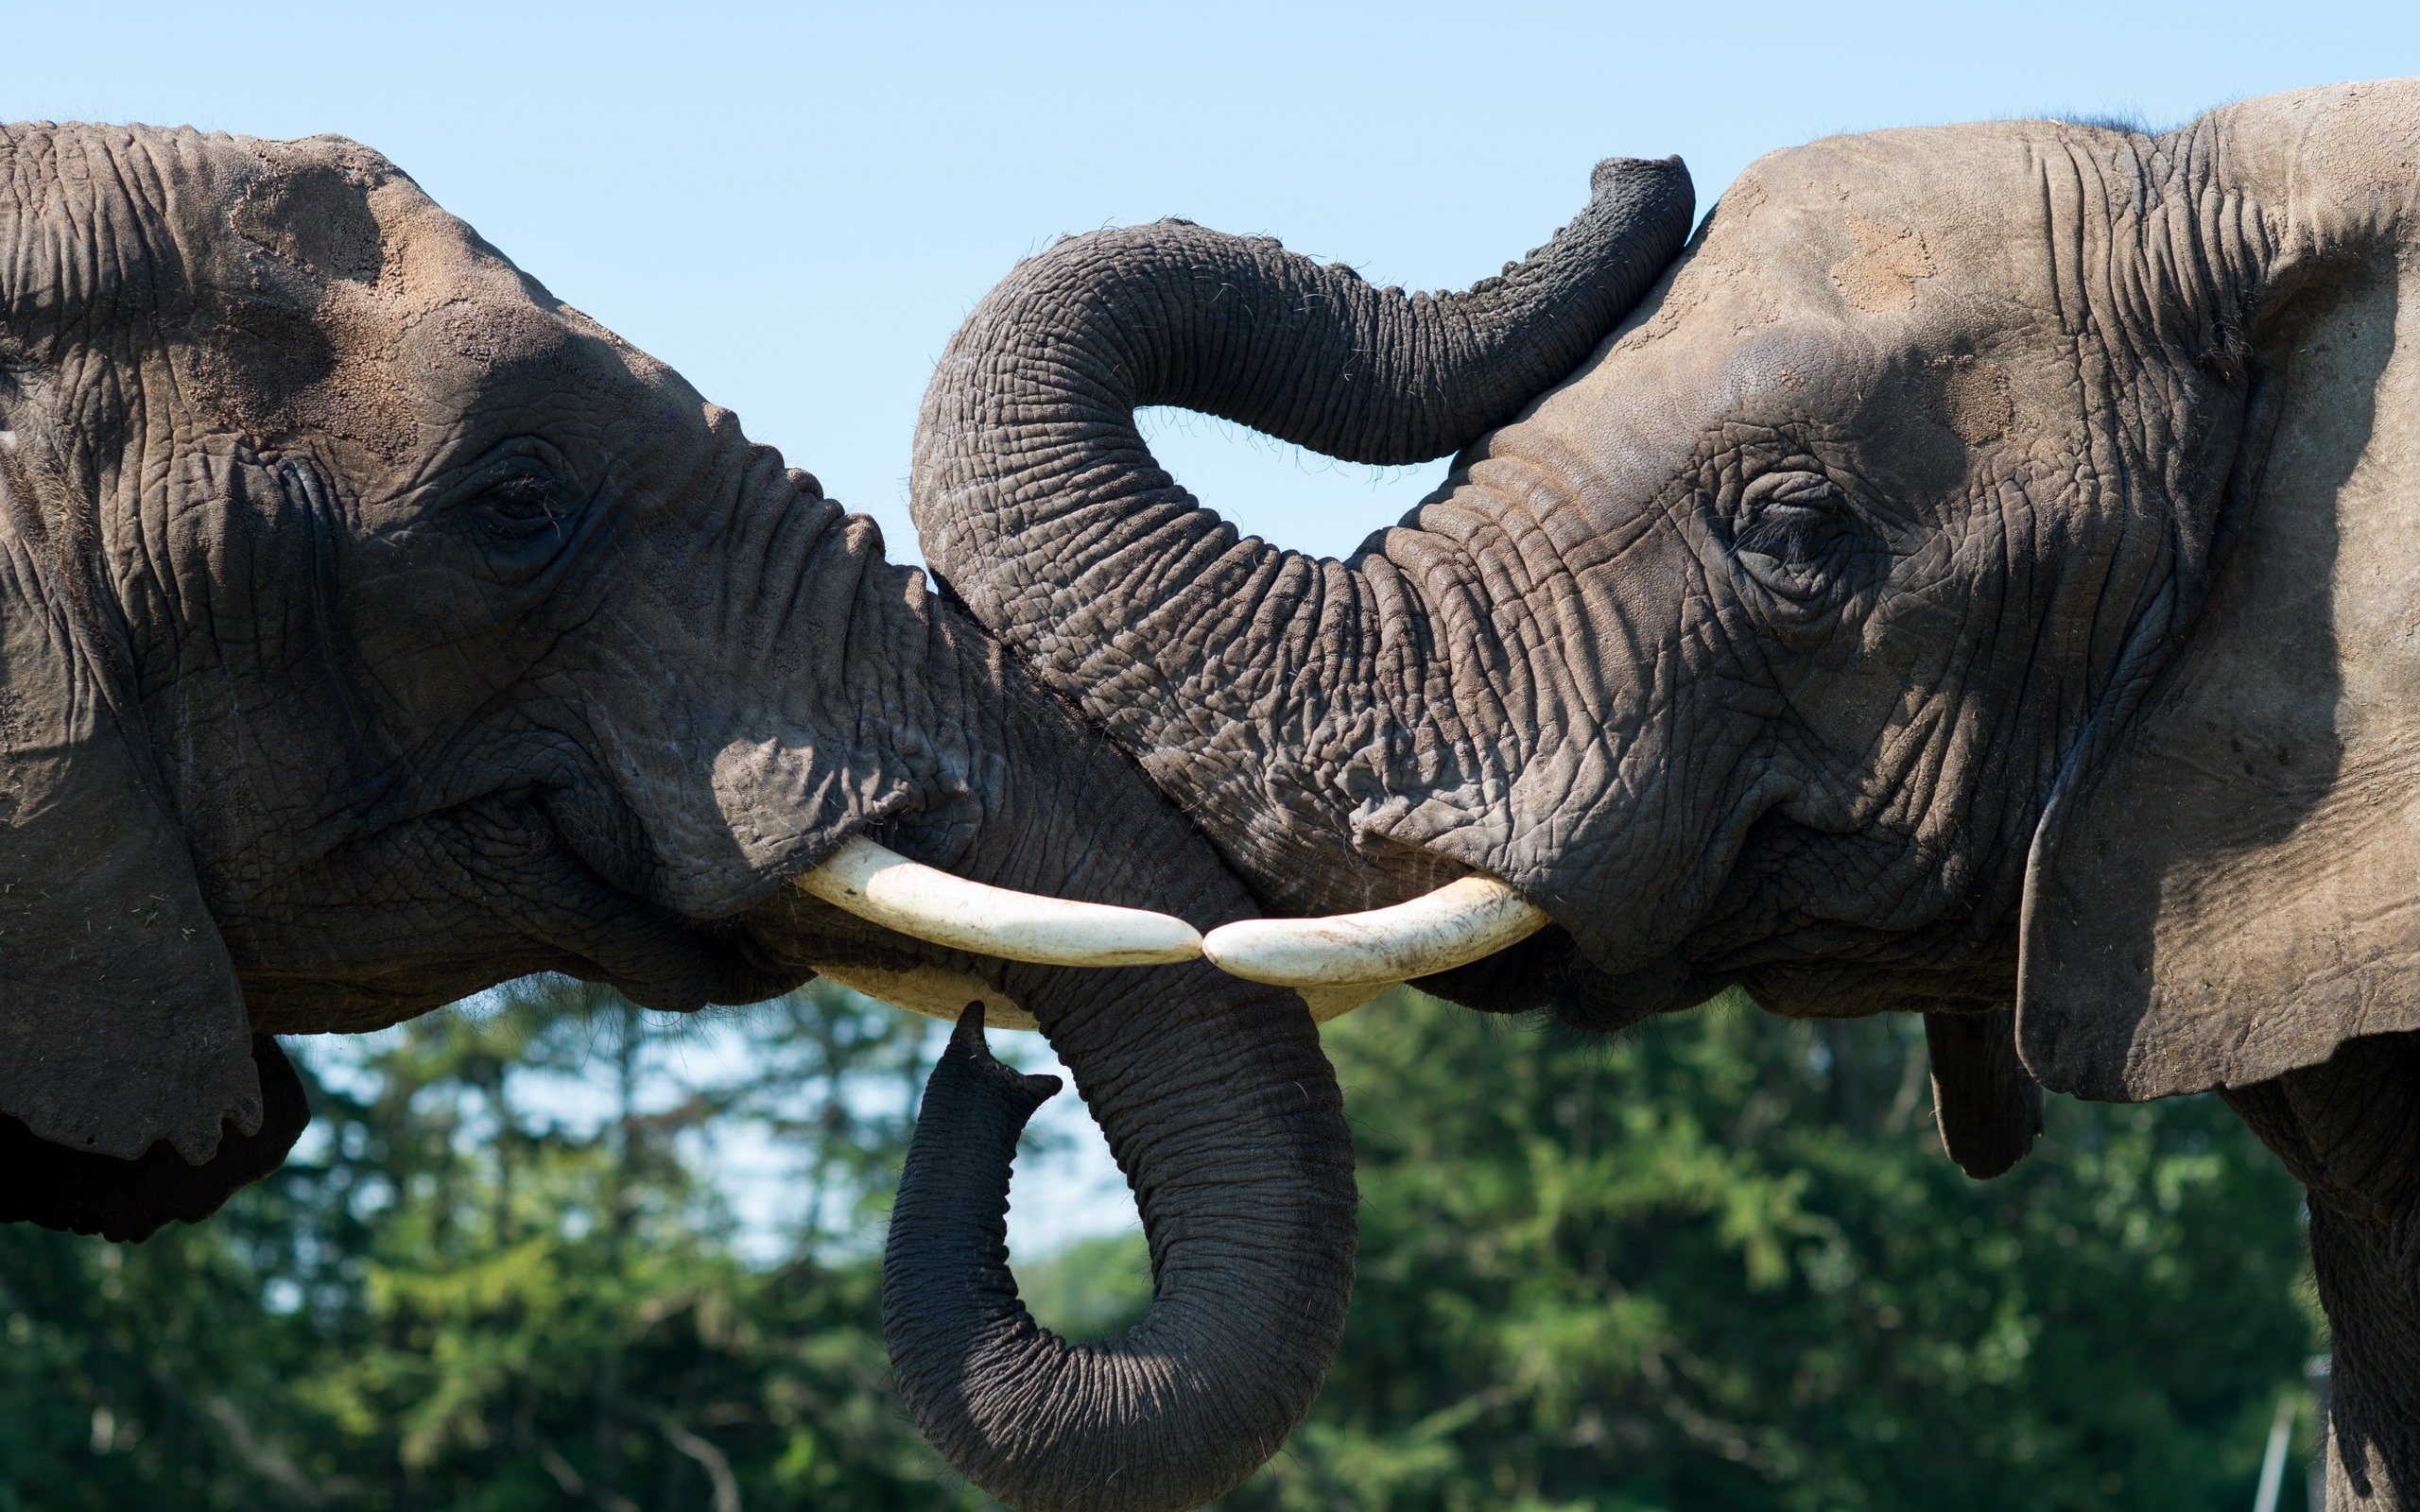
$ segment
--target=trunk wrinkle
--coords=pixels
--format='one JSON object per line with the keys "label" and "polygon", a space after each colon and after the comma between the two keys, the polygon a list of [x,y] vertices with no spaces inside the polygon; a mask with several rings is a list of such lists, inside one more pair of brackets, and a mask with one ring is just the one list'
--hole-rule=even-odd
{"label": "trunk wrinkle", "polygon": [[1073,238],[1021,265],[971,315],[940,363],[920,422],[910,495],[928,554],[973,613],[1138,759],[1278,912],[1332,914],[1399,902],[1488,864],[1518,765],[1503,747],[1534,701],[1535,629],[1505,612],[1535,544],[1488,527],[1478,541],[1436,528],[1397,528],[1352,562],[1312,558],[1237,534],[1158,467],[1132,422],[1138,405],[1183,404],[1345,459],[1392,465],[1463,448],[1514,415],[1589,355],[1680,250],[1694,207],[1679,161],[1614,160],[1598,167],[1590,207],[1524,261],[1461,293],[1407,295],[1252,239],[1172,220]]}
{"label": "trunk wrinkle", "polygon": [[[984,1046],[979,1005],[970,1005],[929,1082],[896,1206],[885,1267],[884,1327],[902,1393],[922,1431],[972,1481],[1014,1508],[1116,1512],[1199,1506],[1238,1485],[1276,1451],[1309,1406],[1341,1335],[1355,1250],[1350,1165],[1329,1148],[1292,1152],[1278,1131],[1308,1115],[1342,1143],[1341,1110],[1333,1077],[1312,1074],[1317,1040],[1297,1006],[1298,1033],[1266,998],[1253,1013],[1204,1022],[1173,1061],[1110,999],[1051,1026],[1134,1185],[1151,1247],[1155,1282],[1150,1313],[1121,1339],[1076,1347],[1039,1328],[1018,1299],[1004,1243],[1009,1175],[1019,1130],[1058,1083],[1003,1067]],[[1235,1070],[1242,1041],[1270,1033],[1281,1043],[1266,1073]]]}
{"label": "trunk wrinkle", "polygon": [[[897,1382],[923,1433],[973,1481],[1019,1509],[1195,1506],[1243,1480],[1280,1446],[1309,1407],[1340,1343],[1354,1274],[1357,1199],[1340,1091],[1300,998],[1192,963],[1174,968],[1080,971],[994,961],[976,966],[1032,1013],[1064,1061],[1134,1192],[1155,1266],[1152,1308],[1125,1339],[1073,1348],[1037,1329],[1017,1303],[1000,1221],[1016,1135],[1041,1089],[989,1060],[974,1022],[963,1023],[925,1103],[886,1253],[886,1313]],[[1146,903],[1205,929],[1254,912],[1240,884],[1120,753],[1005,661],[992,662],[1006,696],[984,713],[1010,776],[978,791],[979,826],[953,870],[995,885],[1075,901]]]}

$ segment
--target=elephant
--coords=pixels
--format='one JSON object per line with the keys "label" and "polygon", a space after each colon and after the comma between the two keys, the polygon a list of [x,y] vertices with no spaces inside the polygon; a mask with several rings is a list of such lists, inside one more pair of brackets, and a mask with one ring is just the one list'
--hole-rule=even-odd
{"label": "elephant", "polygon": [[[894,1223],[884,1305],[905,1392],[959,1461],[1019,1506],[1188,1506],[1224,1490],[1275,1451],[1313,1397],[1340,1336],[1356,1246],[1350,1145],[1336,1081],[1299,994],[1224,974],[1200,960],[1200,931],[1254,916],[1250,891],[1128,758],[820,489],[667,369],[555,298],[378,154],[337,136],[280,143],[179,129],[39,123],[0,128],[0,1218],[136,1241],[173,1218],[195,1222],[285,1158],[309,1110],[277,1037],[372,1030],[532,971],[604,981],[662,1010],[763,1000],[821,972],[958,1022],[923,1118],[924,1159]],[[1150,1311],[1125,1340],[1070,1349],[982,1286],[1001,1240],[1008,1153],[994,1138],[1051,1088],[990,1057],[985,1022],[1038,1024],[1056,1046],[1135,1189],[1158,1278]],[[1017,1354],[981,1384],[1017,1384],[1019,1414],[987,1417],[966,1372],[970,1336]]]}
{"label": "elephant", "polygon": [[[1590,208],[1544,247],[1463,293],[1408,296],[1257,240],[1172,220],[1068,238],[1018,265],[968,316],[931,378],[915,443],[910,507],[940,587],[1118,743],[1197,823],[1267,911],[1343,931],[1464,886],[1514,921],[1418,963],[1422,985],[1465,1005],[1612,1032],[1736,988],[1788,1017],[1925,1013],[1945,1143],[1973,1175],[2005,1169],[2039,1131],[2042,1089],[2119,1102],[2217,1091],[2306,1183],[2319,1295],[2334,1329],[2332,1505],[2420,1507],[2420,80],[2325,88],[2228,105],[2159,134],[2120,123],[2026,119],[1840,136],[1758,159],[1694,231],[1691,182],[1677,159],[1600,164]],[[1155,464],[1132,420],[1141,405],[1183,405],[1351,461],[1395,465],[1455,453],[1443,483],[1340,561],[1240,535]]]}

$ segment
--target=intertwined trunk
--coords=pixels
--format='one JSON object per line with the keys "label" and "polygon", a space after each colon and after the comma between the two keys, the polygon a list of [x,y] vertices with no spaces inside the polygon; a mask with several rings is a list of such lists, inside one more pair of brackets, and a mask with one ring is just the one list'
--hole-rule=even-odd
{"label": "intertwined trunk", "polygon": [[1155,1276],[1150,1312],[1122,1338],[1073,1346],[1038,1328],[1018,1299],[1004,1246],[1009,1165],[1020,1128],[1056,1083],[1013,1073],[988,1055],[976,1016],[963,1021],[927,1089],[893,1218],[884,1285],[885,1330],[901,1389],[921,1430],[969,1479],[1022,1512],[1059,1508],[1123,1512],[1198,1506],[1238,1484],[1276,1452],[1311,1404],[1341,1337],[1355,1247],[1354,1194],[1340,1098],[1305,1009],[1289,993],[1225,989],[1200,965],[1160,975],[1127,971],[1045,1009],[1045,1022],[1134,1185]]}
{"label": "intertwined trunk", "polygon": [[[1404,296],[1279,248],[1175,221],[1080,236],[1022,265],[977,307],[941,361],[921,421],[911,492],[926,553],[972,610],[1141,761],[1281,911],[1328,912],[1407,897],[1461,870],[1420,843],[1502,798],[1539,705],[1519,644],[1494,613],[1519,594],[1495,557],[1454,529],[1405,531],[1347,565],[1241,539],[1156,466],[1132,422],[1138,405],[1183,404],[1351,461],[1402,464],[1463,447],[1565,375],[1610,331],[1680,248],[1692,214],[1689,182],[1678,161],[1603,163],[1590,208],[1530,258],[1462,294]],[[1374,844],[1372,830],[1413,843]]]}
{"label": "intertwined trunk", "polygon": [[[1137,405],[1182,404],[1353,461],[1396,464],[1443,454],[1510,419],[1596,346],[1680,248],[1692,209],[1678,162],[1602,166],[1590,210],[1526,262],[1460,296],[1407,298],[1279,249],[1173,222],[1079,238],[1022,266],[972,316],[941,363],[920,426],[913,493],[926,552],[972,611],[1133,754],[1270,902],[1305,913],[1395,901],[1453,875],[1455,862],[1409,846],[1373,850],[1356,832],[1359,818],[1500,791],[1532,707],[1495,651],[1483,559],[1443,537],[1342,565],[1241,540],[1154,465],[1132,422]],[[970,1477],[1016,1506],[1191,1506],[1247,1475],[1291,1429],[1334,1346],[1344,1298],[1322,1287],[1350,1251],[1348,1171],[1300,1132],[1334,1119],[1333,1089],[1305,1015],[1285,994],[1253,994],[1192,970],[1039,984],[1035,1011],[1072,1068],[1137,1190],[1155,1260],[1153,1312],[1123,1341],[1072,1349],[1035,1329],[1005,1271],[1000,1217],[1009,1155],[1039,1091],[991,1061],[968,1024],[935,1076],[897,1214],[886,1284],[887,1328],[918,1423]],[[1142,994],[1157,988],[1219,1005],[1163,1017]],[[1154,849],[1122,838],[1100,849],[1132,866]]]}
{"label": "intertwined trunk", "polygon": [[[1356,1196],[1340,1091],[1301,998],[1209,969],[1063,970],[974,958],[892,937],[890,947],[989,982],[1034,1016],[1069,1069],[1135,1193],[1154,1264],[1151,1310],[1125,1339],[1072,1348],[1036,1330],[1017,1302],[1000,1226],[1010,1157],[1026,1111],[1021,1081],[980,1055],[979,1028],[968,1026],[928,1091],[888,1244],[884,1314],[898,1385],[921,1431],[967,1477],[1019,1510],[1195,1506],[1238,1483],[1275,1452],[1310,1406],[1340,1343],[1354,1275]],[[913,858],[977,882],[1056,898],[1164,910],[1204,929],[1256,912],[1242,884],[1123,754],[1014,665],[968,619],[921,593],[913,578],[870,561],[817,621],[857,645],[900,648],[884,665],[882,739],[895,749],[923,751],[873,835]],[[791,888],[750,910],[748,926],[769,951],[804,959],[845,939],[851,919]]]}
{"label": "intertwined trunk", "polygon": [[[963,1029],[928,1092],[893,1222],[886,1266],[885,1326],[902,1392],[925,1435],[973,1481],[1019,1509],[1192,1507],[1231,1488],[1272,1454],[1308,1409],[1340,1342],[1353,1277],[1357,1202],[1340,1091],[1303,1001],[1290,992],[1242,982],[1201,965],[1108,971],[1009,967],[1001,981],[1034,1016],[1071,1072],[1134,1192],[1153,1261],[1153,1305],[1124,1339],[1072,1347],[1036,1329],[1016,1300],[1000,1231],[1009,1158],[1027,1111],[1020,1079],[990,1063],[974,1024]],[[1001,742],[1018,801],[992,804],[961,869],[1038,894],[1163,909],[1205,928],[1254,912],[1242,885],[1121,755],[1011,669],[999,668],[1008,700]]]}

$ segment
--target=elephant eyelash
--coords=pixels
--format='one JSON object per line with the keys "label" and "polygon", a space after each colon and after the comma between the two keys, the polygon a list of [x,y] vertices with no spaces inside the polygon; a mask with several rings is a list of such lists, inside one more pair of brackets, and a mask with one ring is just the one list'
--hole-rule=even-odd
{"label": "elephant eyelash", "polygon": [[1797,560],[1813,554],[1814,549],[1841,532],[1842,523],[1836,512],[1827,508],[1788,503],[1773,505],[1759,512],[1739,536],[1739,548]]}
{"label": "elephant eyelash", "polygon": [[1744,572],[1771,593],[1793,603],[1806,604],[1824,596],[1838,576],[1833,570],[1856,532],[1856,521],[1839,486],[1820,473],[1793,470],[1757,477],[1744,491],[1732,536],[1732,548]]}
{"label": "elephant eyelash", "polygon": [[534,536],[551,528],[559,536],[569,510],[564,507],[562,489],[555,479],[544,473],[533,470],[513,472],[479,489],[475,502],[495,530],[517,539]]}

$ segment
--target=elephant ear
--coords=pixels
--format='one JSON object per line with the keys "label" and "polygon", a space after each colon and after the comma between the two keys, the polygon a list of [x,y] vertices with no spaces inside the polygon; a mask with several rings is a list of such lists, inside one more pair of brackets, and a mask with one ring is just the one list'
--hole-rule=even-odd
{"label": "elephant ear", "polygon": [[244,1000],[140,729],[127,678],[96,614],[99,587],[74,566],[96,556],[79,521],[39,501],[61,492],[28,476],[32,437],[9,430],[0,440],[0,1108],[42,1141],[131,1160],[163,1140],[188,1163],[200,1164],[216,1151],[225,1123],[247,1136],[259,1130],[264,1111]]}
{"label": "elephant ear", "polygon": [[2093,1098],[2129,1100],[2246,1085],[2323,1061],[2347,1038],[2420,1027],[2420,335],[2397,310],[2420,309],[2420,262],[2399,272],[2392,249],[2309,275],[2282,316],[2259,322],[2253,352],[2275,430],[2245,518],[2193,626],[2120,729],[2101,733],[2045,814],[2030,862],[2019,968],[2018,1043],[2027,1067],[2047,1087]]}
{"label": "elephant ear", "polygon": [[0,1118],[0,1223],[28,1222],[52,1229],[104,1237],[113,1242],[143,1242],[171,1220],[199,1224],[219,1209],[237,1190],[277,1170],[309,1121],[309,1105],[300,1078],[272,1036],[254,1035],[251,1046],[267,1108],[257,1131],[227,1133],[214,1157],[198,1166],[182,1160],[168,1143],[154,1143],[140,1160],[127,1160],[71,1149],[34,1137],[18,1119]]}

